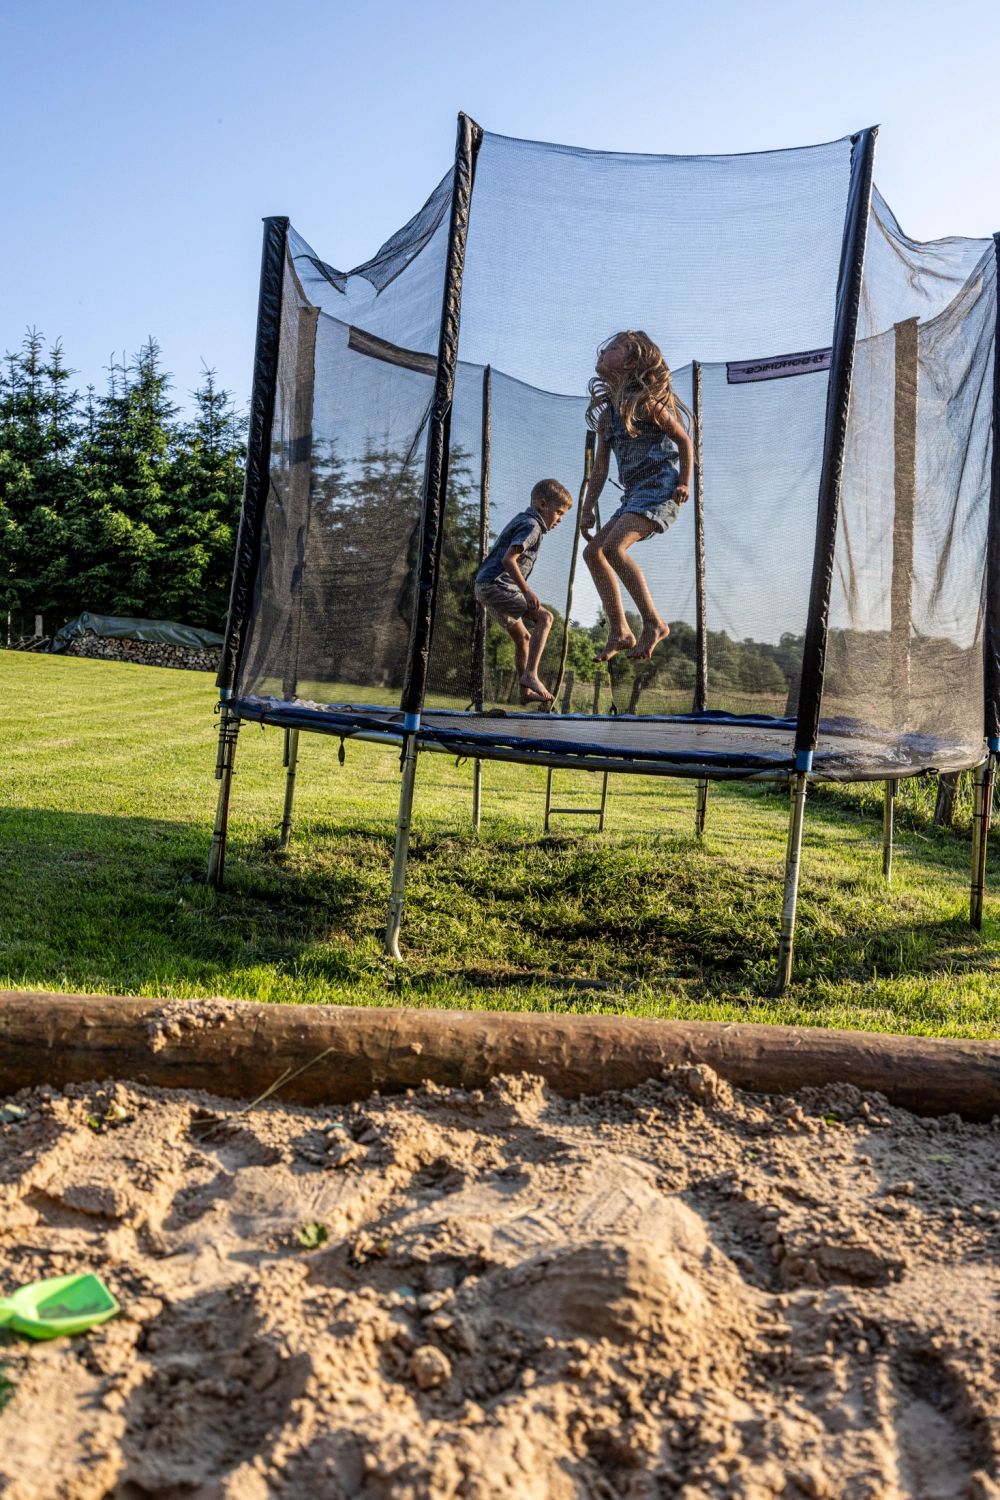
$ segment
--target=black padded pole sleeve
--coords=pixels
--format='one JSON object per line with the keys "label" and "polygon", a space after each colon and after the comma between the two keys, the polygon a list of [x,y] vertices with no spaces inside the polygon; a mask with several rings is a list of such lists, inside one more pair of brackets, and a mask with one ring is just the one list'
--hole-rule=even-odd
{"label": "black padded pole sleeve", "polygon": [[[481,443],[480,525],[478,563],[481,568],[489,549],[489,521],[492,421],[492,369],[488,364],[483,370],[482,394]],[[474,706],[482,712],[486,693],[486,661],[487,621],[485,607],[477,600],[475,604],[475,623],[473,640],[471,698]]]}
{"label": "black padded pole sleeve", "polygon": [[838,519],[869,215],[877,126],[858,133],[853,139],[850,183],[839,272],[820,479],[814,559],[803,655],[795,748],[797,757],[811,755],[817,744],[825,668]]}
{"label": "black padded pole sleeve", "polygon": [[457,366],[463,273],[476,159],[482,138],[482,129],[462,112],[458,118],[458,131],[435,389],[429,426],[422,507],[421,534],[412,622],[401,707],[404,714],[419,714],[423,704],[431,644],[448,475],[448,441],[452,400]]}
{"label": "black padded pole sleeve", "polygon": [[283,278],[289,220],[286,216],[265,218],[264,228],[248,444],[243,499],[236,546],[228,617],[217,685],[223,691],[234,689],[246,641],[258,566],[263,515],[268,492],[271,431],[273,422],[279,351]]}
{"label": "black padded pole sleeve", "polygon": [[985,589],[984,657],[985,735],[992,750],[997,751],[1000,734],[1000,232],[994,236],[997,276],[997,302],[994,353],[991,474]]}
{"label": "black padded pole sleeve", "polygon": [[692,361],[692,389],[694,462],[693,467],[694,493],[696,627],[696,671],[693,712],[704,712],[707,705],[708,665],[704,515],[703,442],[703,391],[701,362]]}

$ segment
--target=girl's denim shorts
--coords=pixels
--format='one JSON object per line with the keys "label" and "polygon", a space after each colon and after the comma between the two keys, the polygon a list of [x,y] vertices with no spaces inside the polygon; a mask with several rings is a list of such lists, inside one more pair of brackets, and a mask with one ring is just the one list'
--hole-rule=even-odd
{"label": "girl's denim shorts", "polygon": [[679,481],[679,470],[671,468],[654,483],[641,483],[624,492],[621,504],[610,519],[616,519],[627,514],[643,515],[652,522],[656,530],[649,533],[647,537],[664,533],[677,519],[680,513],[680,504],[672,498],[673,491]]}

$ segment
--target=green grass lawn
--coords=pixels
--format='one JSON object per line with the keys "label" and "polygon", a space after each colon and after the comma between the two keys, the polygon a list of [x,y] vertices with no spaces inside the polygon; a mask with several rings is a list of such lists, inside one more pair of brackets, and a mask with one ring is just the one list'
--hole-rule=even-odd
{"label": "green grass lawn", "polygon": [[[957,1035],[996,1035],[1000,1029],[1000,937],[991,900],[981,935],[967,928],[969,839],[927,827],[916,800],[901,813],[893,889],[882,882],[876,802],[814,794],[807,811],[795,984],[779,1003],[767,999],[775,958],[787,813],[787,799],[760,788],[712,786],[706,839],[693,839],[693,784],[656,778],[612,778],[607,833],[598,836],[593,820],[562,815],[543,835],[544,770],[486,763],[482,837],[470,829],[472,766],[427,754],[419,762],[402,967],[381,953],[399,778],[398,753],[350,742],[341,768],[336,738],[302,735],[294,835],[287,856],[277,849],[284,781],[281,732],[246,724],[241,733],[233,789],[226,891],[218,896],[203,883],[216,796],[214,690],[209,675],[102,662],[1,652],[4,718],[0,734],[0,986],[160,994],[227,995],[264,1000],[622,1010],[649,1015],[764,1020]],[[558,804],[596,805],[601,780],[584,773],[556,772]],[[622,987],[600,995],[575,995],[551,981],[573,976],[604,979]]]}

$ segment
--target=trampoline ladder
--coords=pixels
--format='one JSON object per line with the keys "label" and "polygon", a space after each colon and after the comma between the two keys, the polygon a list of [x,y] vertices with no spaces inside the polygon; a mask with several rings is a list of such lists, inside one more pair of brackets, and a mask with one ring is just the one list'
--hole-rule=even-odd
{"label": "trampoline ladder", "polygon": [[598,832],[603,832],[605,828],[609,773],[604,771],[601,801],[599,808],[559,807],[552,806],[552,790],[553,768],[549,766],[547,774],[544,832],[550,832],[550,814],[555,813],[599,817]]}

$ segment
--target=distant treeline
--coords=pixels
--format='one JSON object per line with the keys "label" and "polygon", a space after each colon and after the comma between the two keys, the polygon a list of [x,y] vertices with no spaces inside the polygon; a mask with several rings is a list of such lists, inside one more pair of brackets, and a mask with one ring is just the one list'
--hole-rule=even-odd
{"label": "distant treeline", "polygon": [[27,631],[41,613],[47,634],[80,611],[169,619],[218,630],[224,626],[243,480],[245,420],[208,370],[193,397],[194,414],[186,420],[170,399],[171,377],[161,369],[158,347],[152,338],[131,361],[111,365],[105,394],[75,390],[59,344],[45,354],[41,335],[30,333],[19,353],[7,354],[0,380],[0,610]]}

